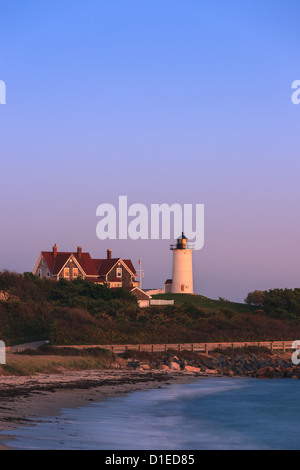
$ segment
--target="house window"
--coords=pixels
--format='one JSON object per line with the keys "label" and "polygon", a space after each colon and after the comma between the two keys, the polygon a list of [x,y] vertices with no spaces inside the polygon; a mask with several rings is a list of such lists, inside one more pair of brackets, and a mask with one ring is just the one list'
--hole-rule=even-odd
{"label": "house window", "polygon": [[48,268],[47,271],[47,277],[50,278],[50,272]]}
{"label": "house window", "polygon": [[64,277],[67,278],[70,276],[69,268],[64,268]]}
{"label": "house window", "polygon": [[38,272],[38,277],[41,277],[41,270],[39,267]]}
{"label": "house window", "polygon": [[73,268],[73,278],[77,278],[78,276],[78,268]]}
{"label": "house window", "polygon": [[118,278],[122,278],[122,268],[117,268],[116,273],[116,274]]}

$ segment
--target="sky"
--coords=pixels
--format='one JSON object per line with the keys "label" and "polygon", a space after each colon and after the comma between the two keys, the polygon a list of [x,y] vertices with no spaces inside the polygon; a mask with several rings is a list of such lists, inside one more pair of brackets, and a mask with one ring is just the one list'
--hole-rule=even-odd
{"label": "sky", "polygon": [[175,240],[99,240],[96,235],[96,208],[104,202],[118,206],[118,196],[127,195],[129,204],[201,204],[205,204],[205,241],[203,249],[193,253],[195,292],[213,298],[221,297],[241,302],[251,290],[300,287],[300,229],[299,140],[300,106],[292,104],[292,82],[300,79],[300,4],[298,0],[274,1],[206,0],[53,0],[49,2],[37,0],[0,0],[0,79],[6,82],[6,105],[0,105],[0,215],[0,268],[21,272],[33,270],[40,252],[50,250],[55,242],[61,251],[75,251],[79,244],[95,258],[105,257],[107,248],[111,248],[113,257],[131,258],[137,270],[140,256],[145,273],[143,288],[162,288],[165,280],[172,276],[172,253],[168,247]]}

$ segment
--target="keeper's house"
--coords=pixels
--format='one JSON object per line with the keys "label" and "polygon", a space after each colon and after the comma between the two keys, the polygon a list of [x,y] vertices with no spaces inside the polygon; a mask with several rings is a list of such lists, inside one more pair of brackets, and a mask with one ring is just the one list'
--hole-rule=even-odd
{"label": "keeper's house", "polygon": [[131,260],[124,260],[120,258],[112,258],[111,254],[111,250],[107,250],[107,258],[103,259],[93,259],[88,252],[83,252],[81,247],[78,247],[76,252],[58,252],[56,243],[51,251],[42,251],[34,269],[33,274],[39,277],[57,280],[63,279],[70,280],[81,278],[87,281],[99,284],[105,284],[110,288],[119,288],[123,287],[132,292],[138,299],[140,306],[148,306],[150,302],[151,297],[139,288],[139,283],[137,280],[137,274]]}

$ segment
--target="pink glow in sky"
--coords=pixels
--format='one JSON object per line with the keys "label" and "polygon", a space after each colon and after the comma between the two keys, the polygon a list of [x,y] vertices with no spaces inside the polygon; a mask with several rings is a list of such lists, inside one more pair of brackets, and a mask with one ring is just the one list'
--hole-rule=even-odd
{"label": "pink glow in sky", "polygon": [[0,105],[1,204],[0,267],[22,272],[32,270],[41,250],[50,250],[55,242],[60,250],[71,251],[80,245],[95,258],[104,257],[109,247],[115,256],[131,258],[136,268],[140,256],[145,270],[144,288],[160,288],[172,272],[172,252],[168,249],[173,240],[99,240],[96,235],[96,208],[103,203],[117,204],[119,195],[127,195],[130,204],[205,204],[205,244],[202,250],[194,253],[194,291],[213,298],[224,297],[241,302],[250,290],[278,287],[300,287],[300,228],[299,141],[300,107],[291,103],[292,83],[300,78],[299,57],[300,32],[299,28],[300,6],[298,1],[276,2],[270,7],[257,0],[246,2],[231,0],[211,2],[173,0],[142,2],[137,0],[106,2],[97,0],[37,2],[2,1],[0,25],[0,79],[5,81],[7,89],[7,105]]}

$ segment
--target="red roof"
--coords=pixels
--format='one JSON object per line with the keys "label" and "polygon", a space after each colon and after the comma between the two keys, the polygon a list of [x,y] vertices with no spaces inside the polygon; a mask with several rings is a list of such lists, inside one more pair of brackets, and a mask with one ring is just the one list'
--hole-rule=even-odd
{"label": "red roof", "polygon": [[[92,276],[97,279],[105,281],[105,277],[114,266],[121,260],[120,258],[106,259],[92,259],[89,253],[83,253],[82,251],[80,258],[78,256],[78,252],[57,252],[56,257],[54,257],[53,251],[43,251],[42,254],[52,275],[58,275],[72,254],[86,276]],[[137,276],[137,274],[131,260],[122,260],[127,267],[129,271],[131,271],[134,276]],[[118,280],[120,283],[121,281],[119,278]]]}
{"label": "red roof", "polygon": [[56,258],[54,258],[53,252],[41,252],[46,262],[50,272],[54,275],[57,275],[61,270],[72,254],[76,260],[81,267],[84,272],[87,276],[93,276],[98,277],[98,272],[89,253],[82,253],[80,259],[79,258],[77,253],[71,252],[57,252]]}
{"label": "red roof", "polygon": [[[94,259],[93,261],[96,268],[100,276],[106,276],[109,272],[115,265],[119,260],[120,262],[120,258],[115,258],[113,259]],[[137,274],[131,260],[122,260],[131,272],[136,276]]]}
{"label": "red roof", "polygon": [[123,261],[134,275],[137,276],[136,270],[135,269],[131,261],[132,260],[123,260]]}

